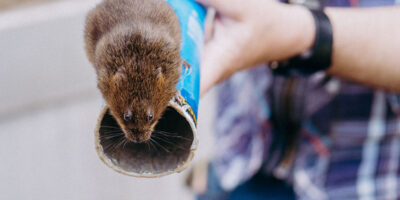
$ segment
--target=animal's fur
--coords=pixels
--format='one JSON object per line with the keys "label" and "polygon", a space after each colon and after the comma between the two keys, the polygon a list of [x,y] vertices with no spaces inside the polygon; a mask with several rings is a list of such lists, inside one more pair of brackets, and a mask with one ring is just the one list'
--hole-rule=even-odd
{"label": "animal's fur", "polygon": [[[180,55],[181,41],[179,22],[175,13],[169,5],[163,0],[105,0],[91,11],[87,17],[85,31],[85,45],[88,58],[93,64],[98,78],[98,86],[113,115],[129,140],[136,142],[142,142],[149,139],[154,126],[161,116],[169,101],[176,93],[175,87],[178,81],[181,71],[182,60]],[[123,118],[126,112],[131,112],[133,116],[133,122],[126,122]],[[154,117],[150,122],[148,117],[151,112]]]}

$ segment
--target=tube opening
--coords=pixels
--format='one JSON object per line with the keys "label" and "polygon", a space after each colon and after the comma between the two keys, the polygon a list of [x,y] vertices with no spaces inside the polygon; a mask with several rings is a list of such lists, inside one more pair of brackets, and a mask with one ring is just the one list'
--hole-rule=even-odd
{"label": "tube opening", "polygon": [[165,111],[156,126],[151,136],[151,140],[144,143],[139,143],[127,142],[123,133],[116,121],[107,109],[103,117],[100,122],[98,141],[102,149],[101,150],[111,163],[120,169],[131,174],[159,174],[172,171],[187,161],[190,154],[192,144],[194,138],[193,131],[188,121],[176,110],[169,105]]}

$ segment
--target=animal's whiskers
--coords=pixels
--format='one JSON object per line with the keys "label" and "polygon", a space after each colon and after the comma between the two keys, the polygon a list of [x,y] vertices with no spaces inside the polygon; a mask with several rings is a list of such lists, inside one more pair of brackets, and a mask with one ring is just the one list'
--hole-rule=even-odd
{"label": "animal's whiskers", "polygon": [[125,149],[126,145],[130,142],[125,138],[124,139],[124,143],[122,147],[122,149]]}
{"label": "animal's whiskers", "polygon": [[159,149],[152,143],[151,139],[145,142],[149,149],[149,152],[153,150],[157,151]]}
{"label": "animal's whiskers", "polygon": [[149,141],[153,142],[153,143],[161,148],[165,151],[169,153],[171,152],[165,147],[152,138],[151,137]]}
{"label": "animal's whiskers", "polygon": [[109,126],[101,125],[100,128],[111,129],[116,129],[121,130],[121,128],[117,126]]}
{"label": "animal's whiskers", "polygon": [[123,132],[119,131],[105,131],[100,134],[102,135],[123,135]]}
{"label": "animal's whiskers", "polygon": [[114,152],[118,149],[116,148],[121,148],[121,145],[123,145],[126,139],[124,138],[126,137],[118,137],[116,140],[111,142],[107,145],[106,145],[104,149],[108,152],[112,152],[116,153]]}
{"label": "animal's whiskers", "polygon": [[120,131],[111,131],[109,132],[104,132],[104,134],[102,134],[98,137],[100,137],[100,139],[104,139],[108,140],[111,139],[115,139],[115,138],[124,136],[124,133]]}
{"label": "animal's whiskers", "polygon": [[123,137],[124,138],[120,139],[121,140],[117,143],[116,148],[122,148],[124,143],[125,143],[125,140],[127,140]]}
{"label": "animal's whiskers", "polygon": [[112,140],[110,139],[115,139],[122,136],[118,135],[114,135],[110,136],[104,135],[99,137],[101,138],[99,139]]}
{"label": "animal's whiskers", "polygon": [[176,133],[172,133],[163,131],[156,130],[152,133],[154,133],[158,135],[168,137],[175,138],[187,141],[191,141],[190,139],[182,136],[177,135]]}
{"label": "animal's whiskers", "polygon": [[186,149],[184,145],[180,143],[174,143],[173,141],[169,141],[167,138],[163,138],[159,136],[155,135],[152,135],[152,138],[154,138],[154,140],[159,140],[159,142],[163,142],[171,146],[175,149],[182,149],[182,150]]}

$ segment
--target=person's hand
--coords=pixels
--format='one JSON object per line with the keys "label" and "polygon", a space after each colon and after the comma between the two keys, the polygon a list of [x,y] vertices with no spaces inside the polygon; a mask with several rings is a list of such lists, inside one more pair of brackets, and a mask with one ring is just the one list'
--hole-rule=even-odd
{"label": "person's hand", "polygon": [[[217,14],[212,27],[213,32],[211,37],[205,44],[202,55],[201,64],[201,96],[213,86],[229,77],[234,73],[243,69],[249,68],[258,64],[276,60],[282,60],[301,53],[311,47],[314,36],[314,23],[311,15],[308,10],[302,7],[283,4],[272,0],[195,0],[204,5],[216,8]],[[211,28],[206,26],[206,30]]]}

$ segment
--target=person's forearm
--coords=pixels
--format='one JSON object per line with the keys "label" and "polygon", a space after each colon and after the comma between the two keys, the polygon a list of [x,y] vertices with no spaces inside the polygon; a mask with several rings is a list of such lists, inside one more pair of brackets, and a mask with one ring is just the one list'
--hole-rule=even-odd
{"label": "person's forearm", "polygon": [[334,43],[333,48],[333,62],[331,67],[328,72],[332,74],[368,85],[393,91],[400,92],[400,7],[384,7],[380,8],[356,9],[328,8],[325,10],[331,21],[333,28]]}
{"label": "person's forearm", "polygon": [[[236,72],[267,62],[282,61],[308,51],[312,48],[315,37],[315,26],[313,16],[304,6],[283,4],[276,1],[247,0],[245,5],[242,0],[196,0],[207,6],[215,8],[218,14],[214,24],[212,37],[204,46],[202,58],[202,94],[214,85],[228,78]],[[373,87],[384,89],[400,93],[400,7],[392,7],[360,8],[326,8],[325,10],[332,23],[333,29],[332,65],[328,70],[329,74],[340,77]]]}

